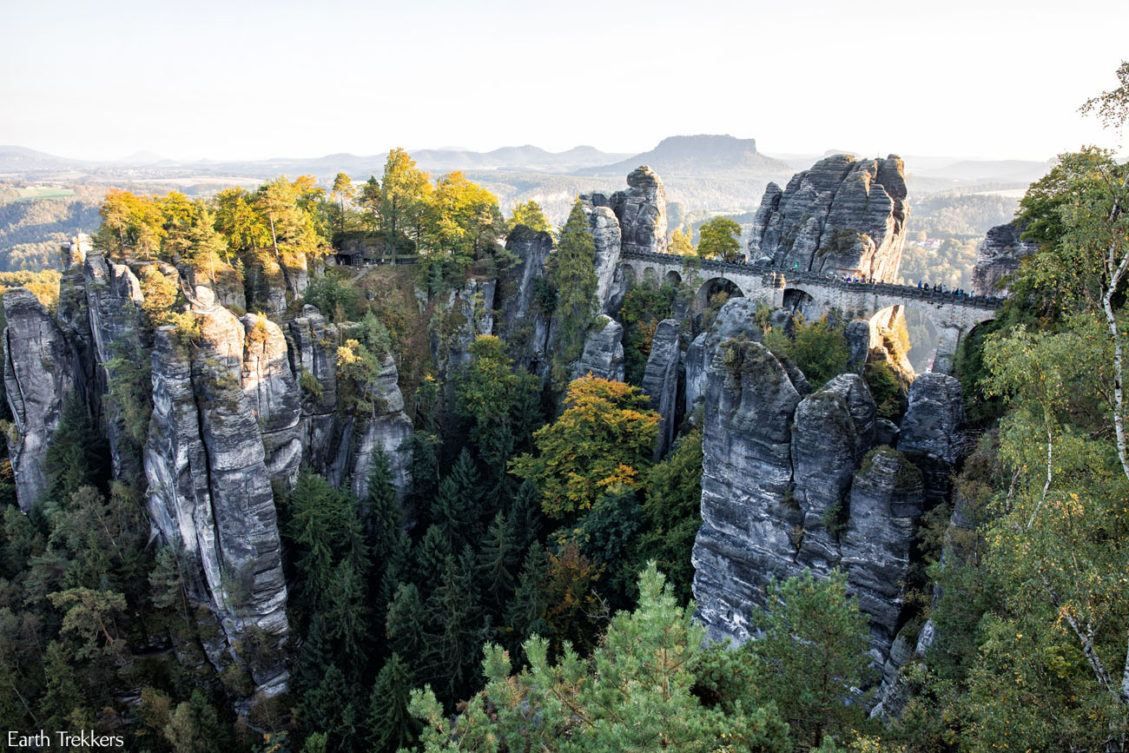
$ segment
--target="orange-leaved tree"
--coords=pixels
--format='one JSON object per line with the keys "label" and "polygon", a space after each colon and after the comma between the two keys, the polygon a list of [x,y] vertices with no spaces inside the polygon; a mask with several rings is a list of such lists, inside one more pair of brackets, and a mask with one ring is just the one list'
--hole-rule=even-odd
{"label": "orange-leaved tree", "polygon": [[637,388],[622,382],[606,380],[589,374],[570,382],[565,400],[565,410],[556,421],[541,428],[534,435],[538,455],[525,454],[512,461],[511,470],[515,475],[534,481],[541,493],[543,511],[552,518],[563,518],[575,512],[590,509],[600,496],[639,487],[650,464],[660,416],[648,407],[648,397]]}

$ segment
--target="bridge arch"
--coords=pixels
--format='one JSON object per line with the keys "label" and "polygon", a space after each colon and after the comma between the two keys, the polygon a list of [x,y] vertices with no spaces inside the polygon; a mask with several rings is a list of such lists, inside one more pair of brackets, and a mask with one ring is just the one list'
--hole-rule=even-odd
{"label": "bridge arch", "polygon": [[785,288],[782,295],[782,307],[789,310],[792,315],[800,314],[807,320],[817,319],[822,312],[818,312],[814,297],[809,293],[799,288]]}
{"label": "bridge arch", "polygon": [[656,283],[658,278],[658,274],[654,266],[646,266],[643,271],[643,281],[649,283]]}
{"label": "bridge arch", "polygon": [[744,297],[744,293],[738,285],[728,278],[719,276],[705,280],[699,287],[694,298],[694,313],[700,313],[706,310],[716,295],[725,294],[727,298]]}
{"label": "bridge arch", "polygon": [[668,270],[664,277],[664,282],[669,284],[678,285],[682,284],[682,276],[677,270]]}

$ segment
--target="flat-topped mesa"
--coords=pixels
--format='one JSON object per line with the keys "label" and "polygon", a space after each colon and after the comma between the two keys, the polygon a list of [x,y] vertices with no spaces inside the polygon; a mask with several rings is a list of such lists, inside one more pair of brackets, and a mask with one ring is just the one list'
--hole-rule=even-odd
{"label": "flat-topped mesa", "polygon": [[972,274],[972,285],[974,294],[985,296],[1007,296],[1007,278],[1018,269],[1021,260],[1033,253],[1037,248],[1037,244],[1022,240],[1023,225],[1014,222],[994,227],[988,230],[985,238],[978,247],[977,261]]}
{"label": "flat-topped mesa", "polygon": [[905,228],[909,213],[903,161],[895,154],[884,159],[858,160],[851,155],[837,154],[819,161],[811,169],[795,174],[784,189],[770,182],[755,216],[748,246],[749,260],[771,263],[775,267],[789,271],[811,271],[839,275],[856,275],[879,281],[894,281],[897,277],[905,241]]}

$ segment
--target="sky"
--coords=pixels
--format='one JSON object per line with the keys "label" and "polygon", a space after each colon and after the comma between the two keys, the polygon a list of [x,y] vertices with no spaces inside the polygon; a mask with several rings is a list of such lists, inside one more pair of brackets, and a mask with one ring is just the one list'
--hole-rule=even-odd
{"label": "sky", "polygon": [[897,0],[836,1],[688,0],[566,0],[398,0],[298,2],[294,0],[104,0],[0,1],[0,142],[77,158],[114,159],[146,150],[175,159],[248,159],[379,153],[389,149],[458,146],[480,150],[530,143],[556,151],[584,144],[615,152],[640,153],[670,134],[721,133],[758,140],[758,149],[770,155],[843,149],[865,154],[944,155],[974,158],[1045,159],[1088,142],[1115,147],[1113,137],[1076,111],[1083,100],[1115,85],[1114,70],[1129,54],[1129,0]]}

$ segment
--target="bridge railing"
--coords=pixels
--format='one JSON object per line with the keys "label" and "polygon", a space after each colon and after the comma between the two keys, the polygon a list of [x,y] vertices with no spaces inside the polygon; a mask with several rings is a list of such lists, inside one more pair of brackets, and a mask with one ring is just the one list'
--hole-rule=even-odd
{"label": "bridge railing", "polygon": [[942,292],[905,285],[883,282],[850,282],[830,273],[826,274],[807,271],[788,271],[775,268],[764,262],[730,262],[715,260],[704,260],[672,254],[631,251],[622,253],[622,258],[659,263],[668,265],[676,263],[684,266],[688,263],[697,269],[746,275],[760,275],[767,286],[786,286],[790,284],[812,284],[860,293],[874,293],[914,299],[935,303],[947,303],[978,308],[997,309],[1003,304],[1004,298],[990,296],[958,295],[953,292]]}

